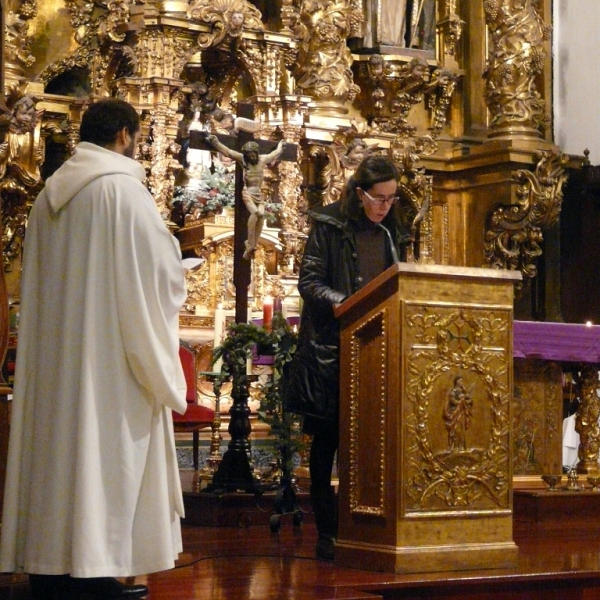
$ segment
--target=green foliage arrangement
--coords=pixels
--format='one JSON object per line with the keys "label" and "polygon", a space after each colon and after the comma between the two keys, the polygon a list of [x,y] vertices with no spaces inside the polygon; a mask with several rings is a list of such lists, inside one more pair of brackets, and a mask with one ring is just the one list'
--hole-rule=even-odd
{"label": "green foliage arrangement", "polygon": [[275,313],[270,330],[253,324],[233,324],[228,327],[228,334],[221,345],[214,350],[213,360],[215,362],[222,358],[221,377],[214,382],[215,393],[220,393],[220,387],[223,381],[228,380],[232,381],[232,397],[248,392],[248,377],[246,369],[246,361],[257,351],[264,355],[272,355],[274,359],[273,374],[261,388],[261,401],[258,413],[260,419],[269,424],[281,462],[281,467],[285,474],[291,475],[293,468],[293,458],[295,453],[303,450],[303,443],[297,416],[284,411],[283,402],[283,389],[286,366],[293,358],[297,345],[297,333],[293,331],[281,313]]}

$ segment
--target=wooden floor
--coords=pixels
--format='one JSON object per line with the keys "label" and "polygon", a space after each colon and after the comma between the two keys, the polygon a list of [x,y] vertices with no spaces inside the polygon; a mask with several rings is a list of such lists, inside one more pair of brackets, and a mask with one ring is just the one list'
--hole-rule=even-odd
{"label": "wooden floor", "polygon": [[[519,566],[512,569],[494,569],[445,573],[396,575],[342,568],[316,559],[314,555],[316,533],[309,505],[300,505],[307,513],[302,525],[294,525],[290,515],[283,515],[279,531],[273,533],[269,525],[270,499],[264,496],[257,502],[245,500],[237,511],[230,506],[220,507],[236,516],[235,522],[225,526],[183,524],[184,550],[175,569],[135,579],[148,584],[150,591],[147,600],[340,600],[366,599],[505,600],[600,600],[600,517],[572,520],[559,518],[555,527],[515,521],[514,539],[519,547]],[[12,594],[4,594],[0,589],[0,600],[24,597],[14,589]],[[195,504],[192,512],[196,512],[201,505]],[[196,514],[198,523],[203,518]]]}
{"label": "wooden floor", "polygon": [[147,600],[190,600],[194,599],[219,600],[298,600],[423,598],[480,600],[489,598],[522,599],[591,600],[600,598],[600,540],[597,535],[568,541],[561,537],[530,538],[524,533],[515,537],[520,549],[520,566],[515,569],[412,575],[393,575],[337,568],[332,564],[316,560],[313,553],[316,536],[314,525],[310,522],[296,528],[289,522],[283,524],[278,533],[271,533],[268,525],[243,528],[185,527],[185,549],[175,570],[139,579],[147,582],[151,590]]}
{"label": "wooden floor", "polygon": [[[251,496],[230,505],[224,500],[217,506],[204,499],[197,505],[198,496],[190,490],[190,481],[183,477],[188,518],[197,523],[218,522],[227,526],[184,525],[184,551],[175,570],[139,579],[150,586],[149,600],[345,600],[362,599],[511,600],[600,600],[600,512],[568,511],[558,499],[561,514],[551,527],[546,519],[540,524],[515,520],[514,539],[519,547],[519,564],[517,568],[470,571],[428,574],[397,575],[342,568],[316,559],[314,552],[317,537],[307,493],[300,493],[299,498],[304,517],[301,526],[294,525],[291,514],[280,517],[280,530],[272,533],[269,523],[274,499],[267,495],[255,500]],[[590,496],[591,501],[600,504],[599,496]]]}

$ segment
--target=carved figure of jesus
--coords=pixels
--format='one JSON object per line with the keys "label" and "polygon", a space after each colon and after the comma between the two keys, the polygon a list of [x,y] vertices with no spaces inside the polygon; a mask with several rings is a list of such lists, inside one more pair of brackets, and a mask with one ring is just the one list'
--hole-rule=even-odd
{"label": "carved figure of jesus", "polygon": [[248,222],[248,237],[245,243],[244,259],[250,260],[254,254],[264,225],[265,201],[262,195],[261,188],[264,178],[264,171],[266,166],[277,159],[283,151],[284,145],[283,139],[274,150],[268,154],[260,155],[258,143],[253,141],[247,142],[242,148],[240,152],[231,149],[221,143],[215,135],[209,135],[206,139],[209,144],[224,155],[233,159],[242,166],[244,175],[244,187],[242,191],[242,199],[250,214]]}

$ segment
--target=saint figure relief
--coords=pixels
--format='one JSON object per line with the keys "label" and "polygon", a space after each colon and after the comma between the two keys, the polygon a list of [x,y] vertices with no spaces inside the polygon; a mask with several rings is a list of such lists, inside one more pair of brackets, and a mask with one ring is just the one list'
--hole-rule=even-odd
{"label": "saint figure relief", "polygon": [[452,389],[449,392],[443,412],[443,418],[448,435],[448,443],[451,451],[461,451],[467,449],[466,438],[466,433],[470,426],[472,415],[472,411],[473,403],[472,398],[464,383],[462,376],[455,376]]}

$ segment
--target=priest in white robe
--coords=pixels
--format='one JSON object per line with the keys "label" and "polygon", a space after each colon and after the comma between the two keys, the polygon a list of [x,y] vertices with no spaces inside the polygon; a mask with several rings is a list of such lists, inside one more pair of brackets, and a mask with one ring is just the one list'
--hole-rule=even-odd
{"label": "priest in white robe", "polygon": [[142,183],[146,171],[133,157],[139,138],[139,119],[135,109],[122,100],[106,99],[91,105],[82,118],[79,143],[73,156],[49,178],[32,209],[26,235],[21,293],[21,314],[0,552],[0,572],[28,572],[32,582],[41,580],[33,597],[64,598],[67,593],[91,593],[99,597],[140,597],[148,591],[144,585],[126,585],[115,578],[171,569],[182,547],[180,526],[183,504],[176,457],[171,411],[185,412],[185,382],[178,354],[178,313],[185,299],[185,281],[179,246],[162,221],[153,198]]}

